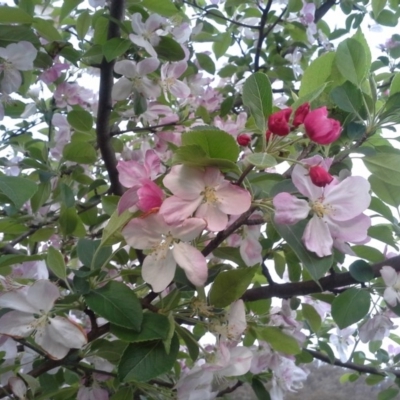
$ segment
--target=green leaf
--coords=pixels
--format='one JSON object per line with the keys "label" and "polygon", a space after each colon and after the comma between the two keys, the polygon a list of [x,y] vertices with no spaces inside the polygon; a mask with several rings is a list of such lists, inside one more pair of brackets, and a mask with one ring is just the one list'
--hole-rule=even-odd
{"label": "green leaf", "polygon": [[0,6],[0,23],[7,24],[17,23],[24,24],[29,24],[33,22],[33,18],[28,13],[23,10],[19,8],[6,6]]}
{"label": "green leaf", "polygon": [[68,123],[70,124],[72,128],[78,131],[83,132],[90,132],[92,128],[93,124],[93,118],[91,114],[87,111],[82,109],[78,110],[73,110],[68,113],[67,118]]}
{"label": "green leaf", "polygon": [[47,40],[50,41],[62,41],[63,39],[61,35],[54,25],[54,21],[52,20],[46,20],[38,18],[34,19],[33,27],[37,30],[39,34]]}
{"label": "green leaf", "polygon": [[384,9],[387,2],[387,0],[372,0],[372,8],[375,21],[376,20],[383,9]]}
{"label": "green leaf", "polygon": [[101,241],[101,245],[104,246],[111,245],[117,242],[123,240],[122,236],[119,232],[123,226],[125,226],[129,220],[131,220],[134,214],[133,214],[127,210],[120,214],[119,214],[117,209],[111,216],[105,228],[104,228],[102,237]]}
{"label": "green leaf", "polygon": [[129,386],[127,387],[120,387],[113,395],[110,400],[130,400],[134,398],[133,393],[133,388]]}
{"label": "green leaf", "polygon": [[59,278],[63,280],[65,280],[67,276],[66,272],[66,268],[63,255],[57,249],[52,246],[48,247],[48,251],[46,260],[46,264],[48,268],[49,269]]}
{"label": "green leaf", "polygon": [[209,294],[210,302],[213,306],[222,308],[227,306],[241,297],[248,287],[251,282],[258,267],[254,267],[250,268],[243,268],[226,271],[219,273],[213,284]]}
{"label": "green leaf", "polygon": [[91,290],[85,297],[85,301],[92,310],[113,324],[139,331],[141,327],[143,316],[142,308],[140,302],[133,291],[127,287],[124,283],[114,281],[110,281],[104,286],[98,289]]}
{"label": "green leaf", "polygon": [[166,17],[171,17],[179,13],[179,11],[171,0],[142,0],[141,5],[146,9],[149,11],[153,12]]}
{"label": "green leaf", "polygon": [[400,91],[400,73],[395,73],[391,83],[390,90],[390,96],[394,95],[395,93],[399,93]]}
{"label": "green leaf", "polygon": [[366,290],[354,288],[346,290],[334,299],[331,310],[332,316],[340,329],[343,329],[359,321],[368,313],[370,306],[370,294]]}
{"label": "green leaf", "polygon": [[253,74],[248,78],[246,80],[243,86],[243,103],[250,111],[261,134],[265,134],[266,130],[266,123],[267,119],[272,112],[272,91],[270,82],[267,76],[264,73],[258,72]]}
{"label": "green leaf", "polygon": [[226,54],[227,51],[231,45],[232,41],[231,33],[229,32],[225,32],[218,35],[218,40],[213,43],[212,48],[212,49],[217,60],[221,57]]}
{"label": "green leaf", "polygon": [[233,136],[221,130],[213,128],[209,129],[205,129],[208,127],[198,127],[200,128],[182,134],[182,146],[197,145],[201,147],[207,156],[211,158],[228,160],[235,163],[238,158],[240,150]]}
{"label": "green leaf", "polygon": [[104,43],[102,47],[103,53],[107,61],[109,62],[117,58],[122,55],[131,47],[132,43],[130,40],[119,38],[113,38]]}
{"label": "green leaf", "polygon": [[366,62],[367,70],[369,70],[371,66],[371,53],[370,46],[366,39],[364,34],[363,33],[359,27],[357,31],[352,37],[352,39],[356,40],[363,46],[366,57]]}
{"label": "green leaf", "polygon": [[395,248],[397,247],[397,244],[393,237],[393,232],[391,228],[387,225],[379,224],[381,225],[377,225],[371,226],[368,230],[368,236],[369,236],[374,239],[378,240]]}
{"label": "green leaf", "polygon": [[73,234],[78,225],[78,216],[75,208],[66,208],[62,207],[60,214],[59,220],[58,220],[60,228],[61,231],[64,236],[67,236]]}
{"label": "green leaf", "polygon": [[180,44],[171,38],[166,36],[161,36],[158,45],[153,47],[159,57],[171,62],[183,60],[185,58],[185,54]]}
{"label": "green leaf", "polygon": [[186,346],[188,350],[190,356],[193,361],[196,361],[199,355],[199,346],[198,342],[191,332],[186,329],[187,328],[181,327],[177,322],[175,325],[175,330],[176,332],[185,343]]}
{"label": "green leaf", "polygon": [[251,386],[258,400],[271,400],[270,396],[264,385],[261,380],[257,379],[258,378],[254,375],[251,382]]}
{"label": "green leaf", "polygon": [[334,103],[341,109],[347,112],[357,114],[362,104],[362,95],[360,90],[350,82],[346,81],[343,85],[336,87],[331,91],[330,95]]}
{"label": "green leaf", "polygon": [[400,181],[399,177],[400,171],[400,154],[390,153],[378,153],[377,155],[364,157],[363,160],[365,165],[369,171],[381,180],[391,185],[400,186]]}
{"label": "green leaf", "polygon": [[62,22],[64,18],[71,15],[72,11],[77,8],[77,6],[84,0],[64,0],[62,4],[61,10],[60,13],[60,18],[59,23],[61,23]]}
{"label": "green leaf", "polygon": [[253,153],[246,156],[245,160],[249,163],[255,166],[260,169],[263,169],[271,167],[277,164],[276,159],[272,156],[268,154],[264,153]]}
{"label": "green leaf", "polygon": [[320,316],[313,306],[309,305],[310,304],[303,303],[302,306],[302,313],[307,322],[314,333],[317,333],[321,327],[322,321]]}
{"label": "green leaf", "polygon": [[378,395],[377,400],[389,400],[396,399],[399,393],[399,389],[395,388],[388,388],[386,389],[381,391]]}
{"label": "green leaf", "polygon": [[14,205],[18,210],[35,194],[38,189],[38,185],[34,182],[28,179],[19,177],[9,176],[0,176],[0,193],[4,194]]}
{"label": "green leaf", "polygon": [[332,68],[335,58],[335,52],[328,52],[313,60],[304,72],[301,82],[299,93],[299,97],[302,98],[307,95],[321,88],[321,86],[327,82],[331,76]]}
{"label": "green leaf", "polygon": [[289,245],[293,250],[296,255],[315,281],[324,276],[331,266],[334,258],[331,256],[321,258],[306,249],[301,240],[305,227],[308,222],[309,221],[305,220],[293,225],[282,225],[273,223],[274,227],[281,236]]}
{"label": "green leaf", "polygon": [[370,264],[363,260],[357,260],[350,265],[349,270],[351,276],[359,282],[368,282],[375,278],[374,273],[374,272]]}
{"label": "green leaf", "polygon": [[382,10],[377,19],[376,17],[376,22],[381,25],[386,26],[392,27],[396,27],[398,22],[398,18],[396,14],[388,10]]}
{"label": "green leaf", "polygon": [[358,257],[362,258],[371,262],[374,263],[380,262],[384,260],[384,257],[382,253],[377,249],[373,247],[364,245],[356,245],[351,247]]}
{"label": "green leaf", "polygon": [[335,59],[336,65],[343,77],[357,86],[359,86],[366,76],[369,69],[369,65],[367,65],[367,57],[363,46],[355,39],[347,39],[340,43],[337,50]]}
{"label": "green leaf", "polygon": [[205,71],[212,75],[215,75],[215,65],[212,59],[207,54],[203,53],[196,53],[196,57],[199,64]]}
{"label": "green leaf", "polygon": [[123,327],[111,324],[110,332],[116,336],[120,339],[131,343],[136,342],[142,342],[156,340],[166,340],[168,335],[169,329],[169,322],[167,317],[163,315],[151,313],[144,313],[143,316],[142,326],[139,332]]}
{"label": "green leaf", "polygon": [[7,255],[2,255],[0,259],[0,268],[3,268],[8,266],[25,262],[41,260],[45,259],[43,254],[37,255],[23,255],[5,254]]}
{"label": "green leaf", "polygon": [[291,355],[298,354],[302,351],[297,341],[294,337],[287,334],[283,332],[281,328],[269,326],[264,327],[259,327],[255,328],[257,334],[257,338],[262,340],[268,342],[274,350],[282,353]]}
{"label": "green leaf", "polygon": [[99,249],[101,245],[101,241],[83,238],[79,240],[77,246],[77,251],[78,257],[82,264],[93,269],[97,269],[102,267],[105,262],[111,255],[112,251],[111,247],[103,247]]}
{"label": "green leaf", "polygon": [[376,176],[372,174],[368,179],[371,185],[372,190],[381,200],[390,205],[397,208],[400,204],[400,186],[392,185],[383,181]]}
{"label": "green leaf", "polygon": [[88,10],[86,10],[81,13],[77,19],[76,28],[77,33],[79,40],[83,40],[87,33],[90,27],[92,18]]}
{"label": "green leaf", "polygon": [[[0,25],[0,47],[5,47],[11,43],[16,43],[20,41],[25,40],[30,42],[36,47],[40,47],[40,42],[32,29],[27,25]],[[3,15],[1,13],[0,19]]]}
{"label": "green leaf", "polygon": [[179,349],[179,340],[176,334],[175,334],[172,339],[169,355],[167,354],[162,341],[156,341],[141,343],[134,343],[129,345],[123,354],[118,367],[118,375],[121,380],[125,382],[132,381],[140,381],[138,382],[148,381],[170,371],[176,361]]}
{"label": "green leaf", "polygon": [[90,164],[94,163],[97,159],[97,153],[93,146],[89,143],[84,141],[74,141],[69,143],[64,147],[63,152],[63,156],[66,160],[74,162],[81,164]]}
{"label": "green leaf", "polygon": [[52,190],[50,182],[43,182],[45,183],[41,183],[37,186],[37,190],[36,193],[32,196],[31,201],[32,212],[37,212],[39,209],[49,198]]}

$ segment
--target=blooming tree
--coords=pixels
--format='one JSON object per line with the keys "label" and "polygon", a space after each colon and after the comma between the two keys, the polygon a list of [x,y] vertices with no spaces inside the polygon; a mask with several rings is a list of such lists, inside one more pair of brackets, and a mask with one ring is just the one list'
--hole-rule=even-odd
{"label": "blooming tree", "polygon": [[2,136],[0,190],[0,398],[33,399],[182,399],[201,400],[221,398],[246,385],[260,399],[282,400],[286,392],[300,390],[309,373],[306,365],[316,359],[353,370],[343,378],[353,382],[363,373],[371,386],[386,380],[390,386],[379,394],[383,400],[399,397],[400,336],[396,332],[400,310],[400,257],[398,253],[400,190],[400,154],[395,126],[400,122],[400,35],[388,35],[385,42],[373,50],[368,43],[368,28],[396,27],[399,15],[398,1],[209,0],[77,0],[47,1],[23,0],[0,6],[0,129]]}

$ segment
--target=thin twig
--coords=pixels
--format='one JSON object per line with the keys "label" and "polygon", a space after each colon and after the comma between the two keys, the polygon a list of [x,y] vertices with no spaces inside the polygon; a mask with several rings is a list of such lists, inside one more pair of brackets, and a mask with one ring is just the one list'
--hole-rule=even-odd
{"label": "thin twig", "polygon": [[257,41],[255,57],[254,62],[254,72],[257,72],[260,68],[259,63],[262,49],[262,45],[265,37],[264,33],[264,29],[267,21],[268,15],[269,12],[272,5],[273,0],[268,0],[266,7],[263,11],[258,29],[259,31],[259,36]]}

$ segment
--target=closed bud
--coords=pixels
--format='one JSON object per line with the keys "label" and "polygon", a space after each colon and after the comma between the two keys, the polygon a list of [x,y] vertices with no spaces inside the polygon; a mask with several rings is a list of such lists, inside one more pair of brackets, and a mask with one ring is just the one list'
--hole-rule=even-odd
{"label": "closed bud", "polygon": [[274,134],[280,136],[285,136],[289,134],[291,130],[289,123],[290,116],[292,112],[292,108],[286,108],[270,115],[268,122],[268,129]]}
{"label": "closed bud", "polygon": [[298,107],[295,112],[293,122],[293,127],[297,127],[304,123],[304,120],[307,115],[308,115],[310,108],[310,104],[307,102]]}
{"label": "closed bud", "polygon": [[247,134],[241,134],[237,136],[237,141],[240,146],[244,146],[245,147],[249,145],[251,141],[251,136]]}
{"label": "closed bud", "polygon": [[333,181],[333,176],[321,166],[317,165],[318,166],[313,166],[309,168],[309,175],[313,184],[319,187],[324,187]]}
{"label": "closed bud", "polygon": [[304,125],[306,132],[307,136],[314,142],[323,145],[329,144],[335,141],[339,138],[341,131],[341,127],[340,122],[334,119],[328,118],[328,112],[326,107],[322,107],[311,111],[308,113],[304,120]]}

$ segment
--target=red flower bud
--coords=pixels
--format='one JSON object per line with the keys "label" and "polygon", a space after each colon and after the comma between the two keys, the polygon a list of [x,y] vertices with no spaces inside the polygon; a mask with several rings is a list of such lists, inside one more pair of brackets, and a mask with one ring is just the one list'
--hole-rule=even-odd
{"label": "red flower bud", "polygon": [[285,136],[289,134],[292,128],[289,125],[289,119],[292,112],[292,108],[286,108],[270,115],[268,121],[268,127],[271,132],[279,136]]}
{"label": "red flower bud", "polygon": [[324,145],[329,144],[335,141],[339,138],[341,131],[341,126],[339,121],[327,117],[328,112],[326,107],[322,107],[311,111],[308,113],[304,120],[304,124],[306,133],[310,139],[316,143]]}
{"label": "red flower bud", "polygon": [[293,121],[293,125],[295,128],[299,126],[304,123],[304,120],[307,115],[308,115],[310,108],[310,104],[307,102],[297,108],[295,112]]}
{"label": "red flower bud", "polygon": [[247,134],[241,134],[237,136],[237,141],[240,146],[248,146],[251,141],[251,136]]}
{"label": "red flower bud", "polygon": [[333,178],[331,174],[322,167],[318,165],[317,166],[313,166],[309,168],[309,175],[313,184],[319,187],[325,187],[325,186],[333,181]]}

